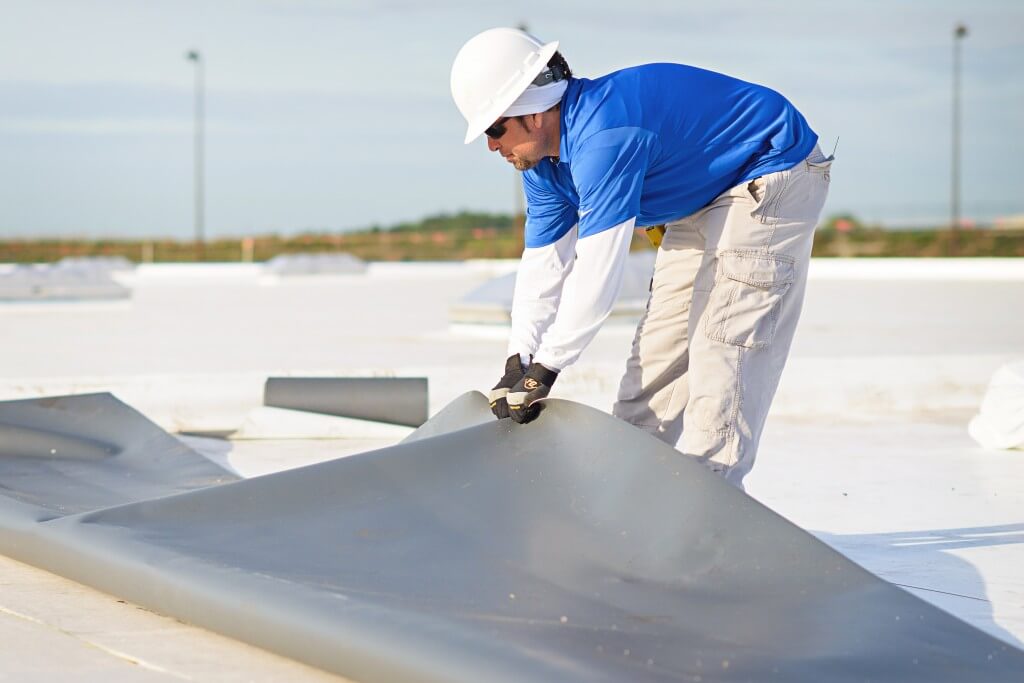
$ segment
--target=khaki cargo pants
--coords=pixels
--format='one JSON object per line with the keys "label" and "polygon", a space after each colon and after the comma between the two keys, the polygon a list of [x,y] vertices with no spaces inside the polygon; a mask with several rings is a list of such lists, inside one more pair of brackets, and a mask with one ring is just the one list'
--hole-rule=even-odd
{"label": "khaki cargo pants", "polygon": [[696,213],[668,225],[656,261],[647,310],[639,323],[613,412],[617,416],[674,446],[681,440],[680,449],[742,488],[742,480],[752,467],[765,420],[787,357],[801,310],[814,231],[827,194],[831,161],[816,147],[809,157],[789,170],[773,173],[729,189]]}

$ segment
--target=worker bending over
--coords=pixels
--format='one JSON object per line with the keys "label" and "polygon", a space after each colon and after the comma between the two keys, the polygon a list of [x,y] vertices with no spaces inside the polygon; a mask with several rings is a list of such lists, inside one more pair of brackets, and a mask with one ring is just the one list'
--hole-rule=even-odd
{"label": "worker bending over", "polygon": [[781,95],[767,88],[699,68],[677,64],[651,64],[624,69],[596,79],[576,78],[554,42],[545,44],[519,29],[496,28],[473,37],[458,52],[451,73],[451,94],[468,124],[466,144],[485,134],[488,146],[522,172],[526,199],[525,247],[516,278],[506,372],[489,395],[494,414],[524,423],[534,419],[561,370],[574,363],[609,315],[622,282],[634,227],[659,226],[647,232],[659,243],[647,311],[639,322],[613,414],[694,456],[738,487],[753,465],[756,449],[793,337],[803,300],[814,230],[828,190],[831,159],[823,156],[804,117]]}

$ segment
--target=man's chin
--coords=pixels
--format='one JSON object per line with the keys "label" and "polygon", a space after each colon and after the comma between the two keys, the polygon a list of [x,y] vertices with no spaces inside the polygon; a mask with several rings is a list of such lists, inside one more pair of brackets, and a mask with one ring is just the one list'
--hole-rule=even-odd
{"label": "man's chin", "polygon": [[530,169],[537,165],[538,161],[536,160],[530,160],[517,157],[511,162],[516,170],[521,171],[525,171]]}

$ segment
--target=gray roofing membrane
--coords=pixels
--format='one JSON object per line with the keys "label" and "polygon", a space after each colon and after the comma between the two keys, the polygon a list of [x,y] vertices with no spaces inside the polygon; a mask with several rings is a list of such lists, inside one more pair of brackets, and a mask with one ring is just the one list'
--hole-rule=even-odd
{"label": "gray roofing membrane", "polygon": [[81,264],[58,264],[45,264],[19,265],[0,274],[0,301],[43,301],[58,300],[63,301],[114,300],[130,298],[131,290],[114,280],[111,275],[111,270],[105,267],[96,268]]}
{"label": "gray roofing membrane", "polygon": [[428,383],[426,378],[401,378],[379,377],[356,378],[296,377],[270,377],[265,383],[264,404],[268,406],[416,427],[422,425],[428,418]]}
{"label": "gray roofing membrane", "polygon": [[61,259],[56,263],[57,267],[63,269],[74,269],[86,271],[110,273],[131,271],[136,268],[136,264],[122,256],[69,256]]}
{"label": "gray roofing membrane", "polygon": [[13,500],[36,507],[43,516],[62,516],[165,496],[236,480],[235,476],[190,449],[133,409],[109,394],[84,395],[0,402],[0,501]]}
{"label": "gray roofing membrane", "polygon": [[[36,403],[27,422],[20,417],[31,402],[0,406],[0,421],[13,428],[59,433],[58,454],[79,440],[81,453],[64,452],[60,466],[36,436],[6,450],[0,460],[0,551],[148,607],[361,681],[1018,681],[1024,668],[1024,653],[877,578],[666,445],[596,409],[553,399],[536,421],[525,426],[491,419],[485,397],[474,393],[459,398],[401,443],[385,449],[256,478],[177,492],[223,476],[214,465],[199,472],[188,449],[170,453],[155,426],[109,397],[76,397]],[[168,491],[148,501],[132,494],[133,475],[111,485],[109,446],[138,455],[137,469],[168,477]],[[74,496],[98,482],[117,493],[111,507],[99,508],[103,495]],[[35,510],[50,511],[45,517],[26,515],[26,480]],[[59,514],[65,497],[75,503],[68,514]],[[50,490],[42,483],[76,480]]]}
{"label": "gray roofing membrane", "polygon": [[265,263],[264,269],[269,273],[281,276],[324,275],[358,274],[365,273],[367,269],[366,263],[357,257],[347,253],[297,253],[277,255]]}

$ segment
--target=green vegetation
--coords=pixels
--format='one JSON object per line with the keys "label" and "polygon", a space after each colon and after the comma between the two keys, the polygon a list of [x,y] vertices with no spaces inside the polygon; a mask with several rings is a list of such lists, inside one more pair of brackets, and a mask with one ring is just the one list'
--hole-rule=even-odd
{"label": "green vegetation", "polygon": [[[209,261],[267,260],[282,253],[347,252],[366,260],[459,260],[471,258],[517,258],[522,251],[521,222],[511,215],[463,212],[458,214],[433,216],[420,221],[343,233],[309,233],[288,237],[272,236],[210,240],[204,246],[201,259]],[[829,217],[819,228],[815,240],[814,255],[826,257],[920,257],[953,256],[995,257],[1024,256],[1024,229],[974,230],[925,229],[893,231],[874,226],[865,226],[850,214]],[[196,244],[188,241],[162,240],[121,240],[53,239],[0,241],[0,262],[52,262],[68,256],[122,256],[134,261],[172,262],[197,260],[200,254]],[[641,234],[633,242],[633,249],[651,248]]]}
{"label": "green vegetation", "polygon": [[1024,227],[1013,229],[964,229],[958,230],[927,228],[893,231],[878,226],[866,227],[849,214],[829,217],[816,231],[813,256],[827,257],[1024,257]]}

